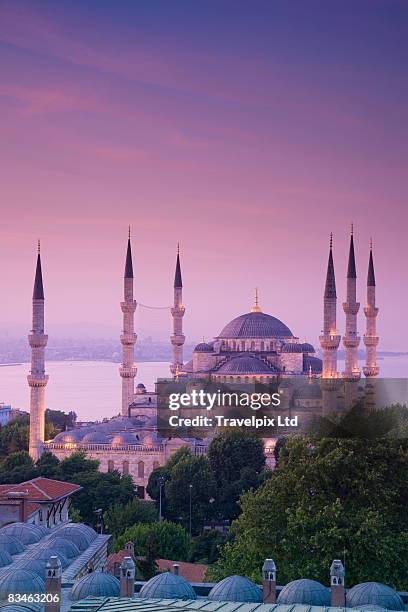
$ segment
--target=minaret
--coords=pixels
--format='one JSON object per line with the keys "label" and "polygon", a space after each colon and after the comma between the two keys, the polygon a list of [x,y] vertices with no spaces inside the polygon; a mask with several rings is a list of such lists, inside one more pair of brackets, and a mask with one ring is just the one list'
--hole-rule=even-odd
{"label": "minaret", "polygon": [[29,452],[31,457],[35,462],[40,457],[43,451],[43,447],[45,427],[45,387],[48,381],[48,377],[45,373],[45,348],[49,337],[44,332],[44,295],[41,262],[40,245],[40,241],[38,241],[38,249],[33,297],[32,325],[32,329],[28,339],[31,349],[31,369],[27,378],[30,389],[30,421],[29,444]]}
{"label": "minaret", "polygon": [[337,378],[337,352],[340,341],[340,337],[337,333],[336,324],[336,306],[337,300],[335,278],[332,249],[333,239],[332,233],[330,236],[330,246],[328,263],[324,296],[324,321],[322,333],[319,339],[323,354],[323,361],[322,378]]}
{"label": "minaret", "polygon": [[343,338],[343,344],[345,348],[345,368],[343,374],[344,378],[349,379],[360,379],[360,372],[358,364],[358,347],[360,342],[360,338],[357,334],[357,315],[360,305],[356,300],[356,280],[357,282],[354,248],[353,224],[351,230],[347,277],[347,300],[343,303],[343,307],[346,317],[346,327],[345,334]]}
{"label": "minaret", "polygon": [[178,244],[174,284],[174,303],[171,312],[173,319],[173,334],[171,337],[171,341],[173,348],[173,358],[170,367],[171,373],[174,375],[179,372],[183,365],[183,345],[185,341],[185,337],[182,332],[182,323],[185,312],[185,308],[182,301],[182,279],[180,261],[180,255],[179,246]]}
{"label": "minaret", "polygon": [[123,313],[123,331],[120,337],[122,348],[122,364],[119,370],[122,381],[122,416],[129,417],[129,405],[133,402],[134,396],[134,379],[138,370],[134,364],[134,347],[137,337],[134,331],[134,315],[137,304],[133,297],[133,270],[131,246],[130,233],[130,226],[129,231],[125,266],[124,281],[124,300],[121,304],[121,309]]}
{"label": "minaret", "polygon": [[364,312],[366,319],[366,332],[363,339],[366,349],[366,358],[365,365],[363,369],[364,375],[369,378],[378,376],[379,370],[376,360],[376,349],[379,339],[376,333],[376,320],[379,310],[376,306],[376,295],[375,297],[376,287],[373,258],[372,247],[372,241],[370,247],[369,263],[367,281],[367,302],[364,308]]}

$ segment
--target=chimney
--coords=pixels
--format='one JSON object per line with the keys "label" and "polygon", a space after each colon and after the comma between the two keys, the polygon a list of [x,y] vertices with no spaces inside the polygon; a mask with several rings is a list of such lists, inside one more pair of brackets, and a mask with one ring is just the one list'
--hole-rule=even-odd
{"label": "chimney", "polygon": [[179,574],[179,566],[180,568],[179,564],[173,564],[173,571],[174,575],[178,576]]}
{"label": "chimney", "polygon": [[333,560],[330,569],[331,600],[331,607],[340,607],[344,608],[346,603],[345,590],[345,570],[343,564],[340,560]]}
{"label": "chimney", "polygon": [[45,605],[44,612],[60,612],[61,608],[61,586],[62,568],[60,560],[57,556],[51,556],[46,565],[45,588],[46,601]]}
{"label": "chimney", "polygon": [[132,541],[128,541],[125,545],[124,549],[128,552],[131,557],[134,558],[134,544]]}
{"label": "chimney", "polygon": [[276,567],[275,562],[271,559],[266,559],[263,565],[262,570],[262,583],[263,599],[263,603],[276,603]]}
{"label": "chimney", "polygon": [[132,558],[130,556],[124,558],[120,568],[120,597],[125,598],[133,598],[134,594],[135,580],[135,564]]}

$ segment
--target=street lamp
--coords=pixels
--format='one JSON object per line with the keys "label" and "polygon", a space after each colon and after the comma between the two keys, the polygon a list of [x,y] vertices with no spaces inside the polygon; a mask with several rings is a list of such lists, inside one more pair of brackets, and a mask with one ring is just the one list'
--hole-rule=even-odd
{"label": "street lamp", "polygon": [[162,511],[162,489],[165,483],[165,479],[164,476],[160,476],[158,479],[159,487],[159,521],[161,521],[163,520]]}
{"label": "street lamp", "polygon": [[192,490],[193,486],[191,483],[189,486],[189,531],[191,537],[192,531]]}
{"label": "street lamp", "polygon": [[104,533],[103,532],[103,509],[101,508],[94,510],[94,512],[97,516],[99,523],[98,521],[97,527],[101,528],[100,529],[100,534]]}

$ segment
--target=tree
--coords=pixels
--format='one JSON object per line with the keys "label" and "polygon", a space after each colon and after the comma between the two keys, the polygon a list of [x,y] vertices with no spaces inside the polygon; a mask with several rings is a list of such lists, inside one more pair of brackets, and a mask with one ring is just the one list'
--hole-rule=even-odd
{"label": "tree", "polygon": [[147,538],[145,546],[145,556],[136,560],[136,566],[142,580],[148,580],[154,576],[155,576],[158,571],[158,566],[156,562],[157,554],[157,546],[156,537],[154,533],[150,533]]}
{"label": "tree", "polygon": [[148,553],[148,548],[151,544],[151,535],[154,534],[155,550],[155,554],[156,558],[161,558],[175,560],[187,561],[189,554],[191,544],[191,540],[185,529],[179,525],[166,520],[150,524],[137,524],[127,530],[120,536],[114,540],[113,546],[115,551],[122,550],[128,541],[132,541],[134,545],[135,556],[141,556],[145,557]]}
{"label": "tree", "polygon": [[226,519],[233,519],[237,517],[239,512],[238,501],[242,492],[259,486],[262,481],[262,475],[265,465],[264,447],[262,441],[254,435],[240,432],[225,432],[214,438],[209,446],[208,457],[216,483],[215,502],[215,511],[219,518]]}
{"label": "tree", "polygon": [[193,539],[189,560],[194,563],[214,564],[219,559],[219,550],[226,540],[226,536],[223,534],[216,530],[208,530]]}
{"label": "tree", "polygon": [[369,580],[384,582],[400,589],[405,588],[408,569],[408,516],[406,512],[408,501],[407,479],[408,467],[408,440],[321,439],[293,438],[288,441],[275,472],[258,490],[245,493],[241,500],[242,513],[232,528],[233,541],[228,542],[222,550],[220,559],[210,570],[211,578],[215,580],[237,572],[259,581],[263,559],[270,557],[276,561],[280,581],[284,583],[302,576],[327,583],[328,569],[333,558],[341,558],[346,554],[348,583],[353,584]]}
{"label": "tree", "polygon": [[191,524],[193,533],[198,533],[202,528],[204,521],[210,516],[211,510],[210,499],[214,496],[215,485],[209,462],[205,456],[186,456],[176,463],[170,472],[170,478],[165,484],[166,510],[165,516],[173,520],[180,520],[185,527],[189,529],[190,519],[190,494],[191,496]]}
{"label": "tree", "polygon": [[96,509],[108,510],[114,503],[125,504],[132,500],[135,495],[135,490],[133,482],[130,476],[121,476],[117,471],[107,472],[88,471],[76,473],[70,480],[83,488],[72,497],[72,507],[77,509],[84,522],[95,525],[97,521],[97,517],[95,513]]}
{"label": "tree", "polygon": [[158,520],[158,514],[154,502],[142,500],[136,497],[125,504],[116,504],[104,513],[104,519],[107,530],[116,538],[130,527],[137,523],[152,523]]}
{"label": "tree", "polygon": [[57,479],[59,475],[60,465],[60,461],[56,456],[49,452],[44,452],[41,456],[36,463],[36,468],[40,476],[52,479]]}
{"label": "tree", "polygon": [[20,483],[35,477],[38,475],[33,462],[27,451],[20,451],[18,452],[12,453],[3,460],[0,465],[0,482],[10,484]]}
{"label": "tree", "polygon": [[83,451],[78,451],[65,458],[60,462],[58,474],[59,479],[67,481],[71,481],[77,474],[93,472],[97,472],[99,465],[99,461],[97,460],[88,459]]}

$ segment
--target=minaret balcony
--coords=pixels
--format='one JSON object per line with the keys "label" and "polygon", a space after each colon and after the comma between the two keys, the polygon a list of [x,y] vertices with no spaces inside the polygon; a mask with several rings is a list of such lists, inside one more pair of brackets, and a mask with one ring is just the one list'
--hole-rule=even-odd
{"label": "minaret balcony", "polygon": [[136,309],[137,304],[135,300],[127,302],[128,301],[122,302],[120,303],[121,309],[124,315],[125,314],[134,314]]}
{"label": "minaret balcony", "polygon": [[327,350],[337,350],[339,346],[340,342],[340,335],[324,334],[319,337],[320,344],[322,349]]}
{"label": "minaret balcony", "polygon": [[360,342],[360,337],[358,336],[351,336],[345,335],[343,338],[343,344],[345,348],[356,348],[359,346]]}
{"label": "minaret balcony", "polygon": [[120,337],[120,341],[123,346],[130,346],[135,344],[137,339],[137,335],[134,333],[132,334],[121,334]]}
{"label": "minaret balcony", "polygon": [[343,309],[345,314],[348,315],[357,315],[360,307],[360,303],[355,303],[357,302],[352,303],[346,302],[344,303],[343,304]]}
{"label": "minaret balcony", "polygon": [[342,379],[347,382],[352,382],[360,380],[361,376],[361,372],[358,368],[357,369],[353,369],[352,372],[348,372],[344,371],[342,374]]}
{"label": "minaret balcony", "polygon": [[181,318],[184,316],[185,312],[185,308],[183,305],[179,305],[172,308],[171,307],[171,312],[172,316],[177,318]]}
{"label": "minaret balcony", "polygon": [[31,348],[45,348],[47,344],[48,340],[48,335],[41,333],[34,332],[29,334],[28,338],[29,342]]}
{"label": "minaret balcony", "polygon": [[364,335],[363,338],[364,345],[367,347],[375,347],[377,346],[379,341],[379,337],[378,336]]}
{"label": "minaret balcony", "polygon": [[179,335],[174,335],[170,337],[170,338],[172,345],[177,346],[181,346],[184,344],[185,340],[185,336],[181,334]]}
{"label": "minaret balcony", "polygon": [[128,367],[122,365],[119,369],[120,376],[123,378],[133,378],[136,376],[137,370],[136,366],[132,366]]}
{"label": "minaret balcony", "polygon": [[44,374],[30,374],[27,376],[27,380],[30,387],[44,387],[48,384],[49,376]]}
{"label": "minaret balcony", "polygon": [[369,378],[370,377],[374,377],[378,376],[379,371],[379,367],[375,365],[371,365],[373,366],[365,366],[364,365],[363,370],[365,377]]}
{"label": "minaret balcony", "polygon": [[367,318],[373,318],[377,317],[379,310],[380,309],[376,307],[371,305],[366,305],[364,308],[364,313]]}

